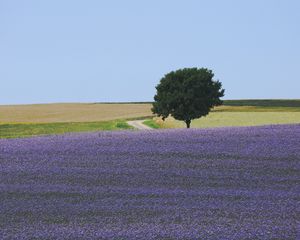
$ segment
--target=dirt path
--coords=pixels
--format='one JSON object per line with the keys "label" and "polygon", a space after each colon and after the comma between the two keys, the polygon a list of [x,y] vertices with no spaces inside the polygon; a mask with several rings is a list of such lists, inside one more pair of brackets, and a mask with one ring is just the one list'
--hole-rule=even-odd
{"label": "dirt path", "polygon": [[154,130],[151,127],[147,126],[144,124],[143,123],[144,120],[134,120],[132,121],[127,121],[128,124],[133,127],[139,130]]}

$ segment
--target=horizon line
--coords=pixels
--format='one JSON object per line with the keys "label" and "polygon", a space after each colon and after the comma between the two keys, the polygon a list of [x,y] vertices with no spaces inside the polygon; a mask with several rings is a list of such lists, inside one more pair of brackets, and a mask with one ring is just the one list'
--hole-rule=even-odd
{"label": "horizon line", "polygon": [[[101,102],[96,102],[90,101],[92,102],[49,102],[29,103],[21,103],[5,104],[1,104],[0,102],[0,106],[9,106],[28,105],[38,105],[65,104],[151,104],[155,101],[131,101],[133,102],[127,101],[113,101],[109,102],[105,101]],[[222,101],[250,101],[248,100],[255,101],[255,100],[262,101],[270,101],[274,100],[285,101],[289,101],[293,100],[296,101],[300,101],[300,97],[299,99],[295,98],[252,98],[254,99],[249,98],[241,99],[243,98],[238,98],[236,99],[225,99]]]}

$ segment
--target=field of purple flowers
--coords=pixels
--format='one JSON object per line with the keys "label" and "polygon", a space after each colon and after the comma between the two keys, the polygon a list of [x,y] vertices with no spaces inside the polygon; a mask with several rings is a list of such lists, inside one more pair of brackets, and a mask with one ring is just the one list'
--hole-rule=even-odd
{"label": "field of purple flowers", "polygon": [[82,134],[74,134],[17,139],[0,139],[0,239],[294,239],[299,238],[300,200],[300,125],[280,125],[274,126],[208,129],[204,130],[176,130],[105,132]]}

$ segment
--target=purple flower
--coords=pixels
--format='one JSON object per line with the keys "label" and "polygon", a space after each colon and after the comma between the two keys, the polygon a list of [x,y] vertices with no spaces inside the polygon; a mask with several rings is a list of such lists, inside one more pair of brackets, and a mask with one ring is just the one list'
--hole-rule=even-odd
{"label": "purple flower", "polygon": [[17,139],[0,139],[0,239],[296,239],[299,230],[300,170],[300,125],[280,125],[276,126],[207,129],[140,131],[106,132],[75,134]]}

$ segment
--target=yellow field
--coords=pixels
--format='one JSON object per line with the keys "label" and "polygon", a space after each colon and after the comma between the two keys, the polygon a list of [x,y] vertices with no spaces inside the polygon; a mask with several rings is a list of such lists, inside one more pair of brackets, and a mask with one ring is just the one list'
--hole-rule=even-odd
{"label": "yellow field", "polygon": [[0,123],[46,123],[53,122],[51,123],[60,122],[90,122],[105,121],[119,119],[136,118],[148,116],[152,116],[151,109],[151,104],[117,104],[77,103],[63,103],[61,104],[45,104],[23,105],[0,105]]}
{"label": "yellow field", "polygon": [[[289,124],[300,123],[300,112],[238,112],[232,111],[227,112],[220,111],[212,112],[207,116],[199,119],[192,120],[191,127],[198,128],[224,127],[229,126],[255,126],[259,125],[280,124]],[[184,128],[186,124],[182,121],[178,121],[171,117],[168,117],[164,122],[160,119],[156,117],[156,123],[162,128]]]}

